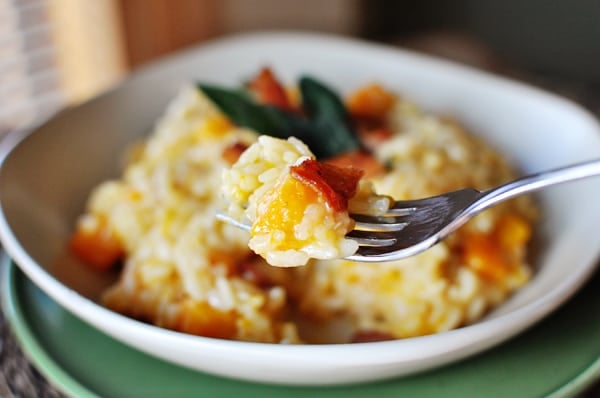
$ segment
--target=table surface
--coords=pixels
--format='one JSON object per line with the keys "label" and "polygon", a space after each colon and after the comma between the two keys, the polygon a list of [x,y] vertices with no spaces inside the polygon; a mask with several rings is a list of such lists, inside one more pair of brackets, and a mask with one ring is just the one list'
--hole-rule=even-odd
{"label": "table surface", "polygon": [[[11,398],[24,397],[55,398],[64,396],[41,375],[23,354],[3,315],[0,312],[0,397]],[[527,75],[526,80],[533,84],[556,92],[572,99],[584,106],[600,118],[600,90],[596,90],[583,84],[558,81],[553,77]],[[469,63],[473,59],[481,60],[477,53],[483,50],[472,43],[465,43],[456,42],[456,36],[449,42],[447,37],[433,35],[413,42],[402,42],[401,45],[423,51],[436,54],[437,50],[443,47],[443,56]],[[593,398],[600,397],[600,380],[582,393],[579,398]],[[504,68],[495,72],[507,73],[513,77],[522,78],[522,74]],[[487,65],[473,65],[489,69],[489,65],[498,66],[497,62],[491,62]],[[465,54],[466,49],[473,53]],[[455,53],[451,50],[456,47]]]}

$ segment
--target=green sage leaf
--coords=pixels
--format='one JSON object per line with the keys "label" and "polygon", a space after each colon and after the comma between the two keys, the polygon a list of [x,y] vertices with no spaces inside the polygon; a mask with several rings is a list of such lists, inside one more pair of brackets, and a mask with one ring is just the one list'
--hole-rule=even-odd
{"label": "green sage leaf", "polygon": [[249,97],[245,91],[228,89],[211,85],[201,84],[196,85],[233,123],[253,130],[260,134],[264,134],[284,139],[293,136],[303,141],[313,152],[318,159],[325,159],[360,147],[360,144],[350,124],[347,112],[342,102],[334,92],[310,77],[303,77],[300,81],[300,88],[303,100],[303,107],[307,117],[272,106],[257,104]]}

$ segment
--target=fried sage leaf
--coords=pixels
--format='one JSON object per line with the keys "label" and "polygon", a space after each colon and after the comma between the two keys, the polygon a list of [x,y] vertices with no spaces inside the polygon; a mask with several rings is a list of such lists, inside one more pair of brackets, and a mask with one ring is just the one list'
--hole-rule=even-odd
{"label": "fried sage leaf", "polygon": [[247,93],[241,90],[235,90],[199,83],[197,87],[235,124],[252,129],[259,133],[281,138],[286,138],[294,136],[306,143],[319,159],[325,159],[352,150],[359,148],[359,141],[349,122],[347,111],[339,98],[335,93],[315,80],[309,77],[303,77],[300,81],[300,88],[305,116],[269,105],[264,105],[254,102]]}
{"label": "fried sage leaf", "polygon": [[318,141],[325,147],[324,150],[331,156],[332,156],[360,148],[360,143],[354,130],[351,125],[348,113],[343,103],[336,93],[312,77],[305,76],[300,79],[299,85],[302,97],[302,106],[308,117],[311,121],[312,128],[314,132],[318,137]]}

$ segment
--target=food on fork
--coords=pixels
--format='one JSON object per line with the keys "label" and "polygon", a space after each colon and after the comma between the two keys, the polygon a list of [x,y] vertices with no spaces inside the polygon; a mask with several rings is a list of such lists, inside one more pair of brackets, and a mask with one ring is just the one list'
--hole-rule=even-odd
{"label": "food on fork", "polygon": [[360,210],[362,214],[381,215],[389,208],[392,199],[374,194],[371,184],[361,179],[364,173],[362,169],[351,166],[342,167],[325,162],[319,162],[306,146],[296,138],[290,137],[287,141],[267,136],[260,136],[257,142],[248,148],[231,168],[224,172],[222,192],[229,205],[227,212],[242,223],[248,221],[251,225],[249,247],[256,253],[264,257],[270,265],[291,266],[305,265],[310,258],[321,259],[344,258],[356,252],[358,245],[356,241],[344,236],[353,229],[354,222],[349,215],[349,209]]}
{"label": "food on fork", "polygon": [[[215,219],[215,214],[223,209],[222,180],[224,172],[231,186],[229,213],[240,219],[249,215],[259,221],[255,243],[267,255],[274,249],[276,264],[303,263],[307,257],[342,257],[353,249],[344,237],[352,223],[347,210],[359,205],[381,210],[389,204],[388,196],[400,200],[431,196],[467,186],[483,190],[516,177],[503,156],[452,120],[425,112],[407,98],[398,96],[379,84],[370,84],[347,95],[346,100],[314,78],[305,76],[289,89],[278,82],[273,72],[266,69],[241,88],[232,89],[203,84],[183,89],[161,117],[151,135],[133,151],[121,177],[101,183],[93,191],[70,242],[74,253],[91,266],[103,271],[121,263],[120,278],[102,295],[101,302],[111,309],[140,320],[185,333],[236,340],[281,343],[354,342],[404,338],[441,332],[474,322],[529,281],[528,244],[532,236],[536,207],[527,196],[504,203],[477,216],[451,237],[426,252],[404,260],[375,264],[357,263],[342,259],[309,259],[305,267],[275,268],[248,248],[249,233]],[[292,225],[309,224],[314,210],[327,231],[308,230],[308,235],[292,233]],[[280,247],[271,246],[272,224],[282,228],[286,236]],[[327,234],[332,251],[321,248],[320,234]],[[286,219],[277,215],[290,210],[295,215]],[[301,246],[307,243],[314,251],[303,252]],[[275,205],[261,212],[260,203]]]}

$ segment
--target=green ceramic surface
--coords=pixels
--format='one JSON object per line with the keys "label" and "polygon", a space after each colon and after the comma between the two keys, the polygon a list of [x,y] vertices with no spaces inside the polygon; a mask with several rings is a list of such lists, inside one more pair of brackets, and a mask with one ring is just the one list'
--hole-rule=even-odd
{"label": "green ceramic surface", "polygon": [[41,372],[54,384],[70,395],[77,397],[99,396],[104,397],[262,397],[323,397],[328,398],[383,397],[488,397],[564,397],[573,396],[600,378],[600,319],[598,311],[600,307],[599,271],[578,294],[551,316],[528,331],[500,346],[464,361],[418,375],[381,382],[349,386],[323,387],[298,387],[258,384],[216,377],[175,366],[137,351],[111,338],[82,322],[53,301],[34,285],[11,262],[5,261],[2,290],[4,311],[24,350]]}

